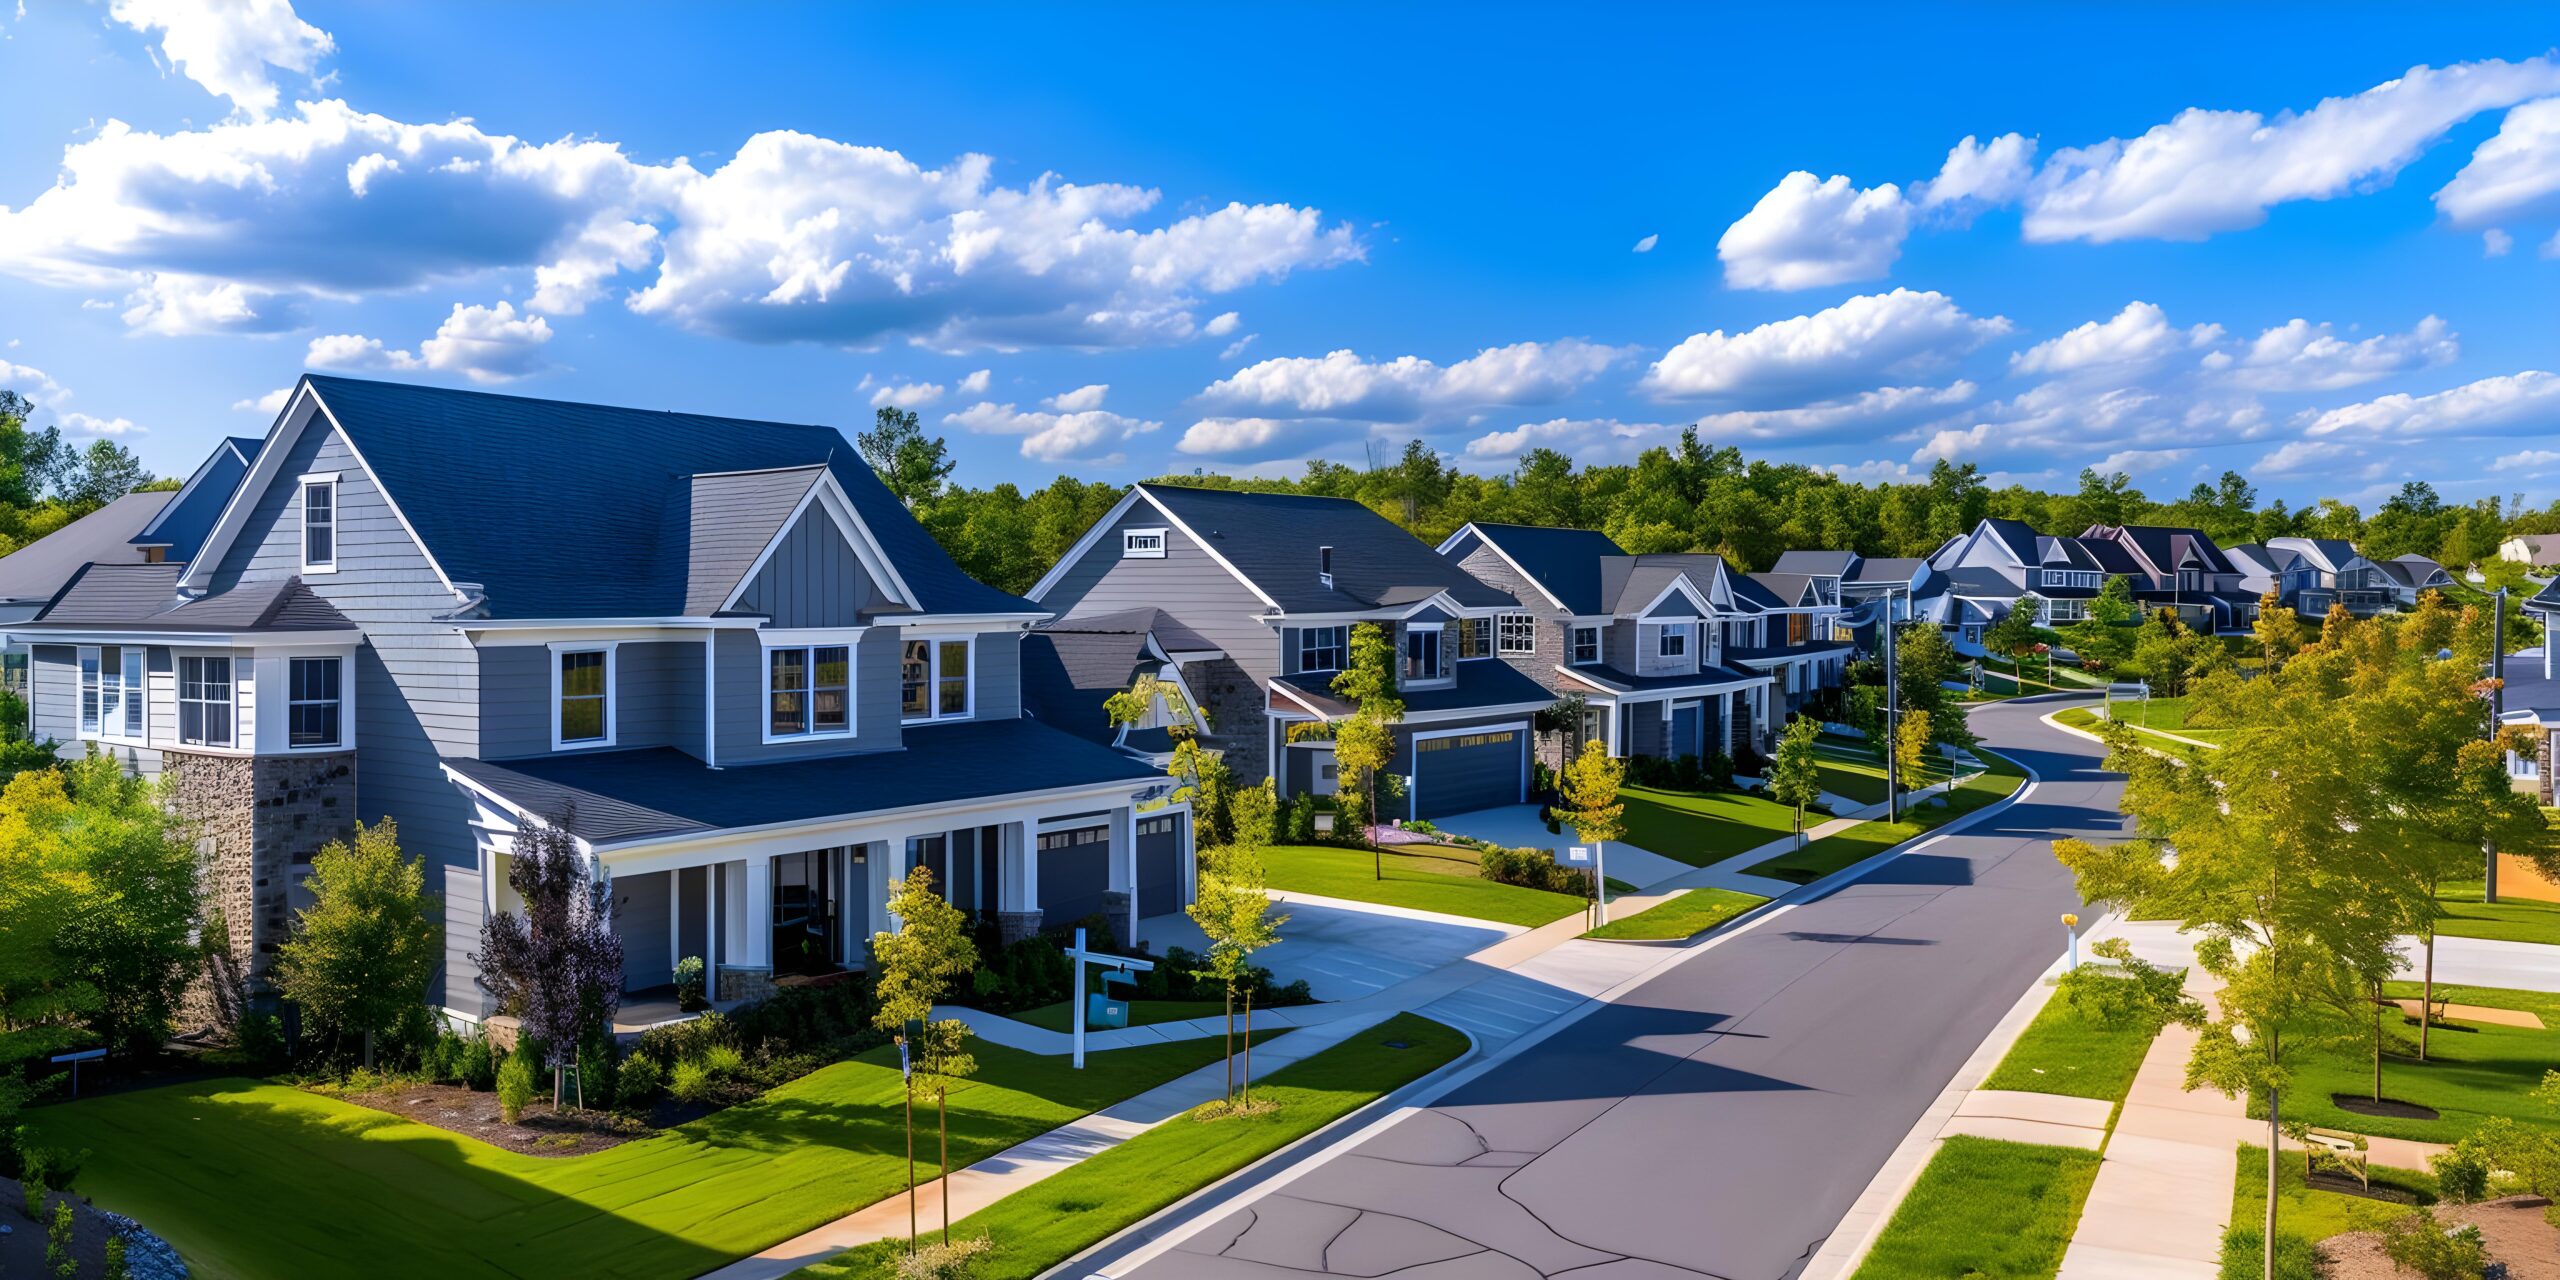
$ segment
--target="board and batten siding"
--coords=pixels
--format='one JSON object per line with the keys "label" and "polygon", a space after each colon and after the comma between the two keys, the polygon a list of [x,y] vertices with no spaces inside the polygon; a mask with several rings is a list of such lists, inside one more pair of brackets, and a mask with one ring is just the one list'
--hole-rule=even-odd
{"label": "board and batten siding", "polygon": [[361,628],[368,638],[354,658],[355,738],[359,773],[358,816],[368,823],[395,820],[403,849],[442,870],[429,883],[442,897],[446,914],[445,963],[429,998],[474,1015],[486,1004],[471,955],[479,947],[483,891],[467,803],[439,771],[441,758],[479,755],[479,655],[450,621],[437,621],[460,603],[441,583],[425,550],[411,537],[343,437],[321,418],[301,432],[266,491],[255,495],[244,526],[211,575],[211,590],[302,574],[300,477],[317,472],[336,472],[336,571],[303,575],[307,586]]}
{"label": "board and batten siding", "polygon": [[806,509],[741,593],[736,610],[767,615],[775,628],[853,627],[877,601],[877,593],[842,531],[825,511],[814,504]]}
{"label": "board and batten siding", "polygon": [[[691,636],[680,640],[624,642],[612,648],[614,740],[612,745],[571,749],[584,751],[669,746],[699,757],[704,747],[701,728],[704,700],[701,641]],[[480,647],[481,758],[503,759],[551,753],[554,715],[552,668],[556,652],[547,645],[506,645]]]}
{"label": "board and batten siding", "polygon": [[[1269,608],[1197,544],[1172,527],[1157,509],[1143,501],[1134,504],[1066,570],[1039,603],[1065,620],[1145,607],[1160,608],[1220,648],[1258,684],[1280,673],[1279,643],[1272,627],[1259,619]],[[1159,558],[1123,558],[1123,534],[1127,529],[1167,529],[1165,555]]]}

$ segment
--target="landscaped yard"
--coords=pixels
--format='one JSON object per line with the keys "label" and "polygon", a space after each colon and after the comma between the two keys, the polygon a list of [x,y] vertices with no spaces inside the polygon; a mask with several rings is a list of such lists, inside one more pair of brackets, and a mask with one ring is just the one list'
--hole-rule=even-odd
{"label": "landscaped yard", "polygon": [[1370,851],[1342,846],[1283,845],[1264,850],[1266,882],[1273,889],[1432,911],[1534,928],[1586,909],[1584,898],[1488,881],[1474,876],[1472,865],[1453,870],[1449,857],[1388,852],[1383,855],[1384,880],[1375,878]]}
{"label": "landscaped yard", "polygon": [[[826,1067],[751,1102],[590,1156],[547,1158],[510,1153],[433,1127],[283,1085],[229,1078],[117,1094],[33,1110],[28,1119],[43,1144],[88,1152],[79,1188],[103,1206],[135,1216],[175,1244],[200,1278],[355,1274],[440,1280],[464,1274],[649,1278],[696,1275],[884,1198],[905,1185],[902,1089],[893,1049]],[[951,1096],[952,1162],[962,1166],[1219,1058],[1219,1041],[1206,1039],[1094,1053],[1081,1073],[1066,1062],[977,1043],[978,1077]]]}
{"label": "landscaped yard", "polygon": [[[2344,1232],[2377,1229],[2415,1211],[2411,1206],[2308,1187],[2302,1158],[2298,1153],[2285,1152],[2277,1160],[2279,1189],[2278,1234],[2313,1243]],[[2237,1149],[2237,1175],[2230,1220],[2234,1230],[2247,1230],[2253,1240],[2265,1217],[2266,1157],[2264,1147],[2244,1144]],[[2377,1187],[2392,1187],[2412,1194],[2423,1204],[2436,1200],[2436,1179],[2425,1173],[2373,1165],[2369,1175]],[[2226,1242],[2223,1274],[2260,1275],[2261,1257],[2254,1248],[2242,1251]],[[2286,1255],[2278,1251],[2280,1264]]]}
{"label": "landscaped yard", "polygon": [[[1142,1026],[1219,1016],[1225,1011],[1225,1002],[1214,1000],[1133,1000],[1128,1002],[1130,1026]],[[1063,1033],[1071,1032],[1072,1002],[1061,1001],[1055,1003],[1004,1015],[1032,1026]]]}
{"label": "landscaped yard", "polygon": [[1986,771],[1955,786],[1943,799],[1908,809],[1902,822],[1868,821],[1747,869],[1747,873],[1801,884],[1810,883],[2014,793],[2024,782],[2023,770],[2005,758],[1986,750],[1977,752],[1987,765]]}
{"label": "landscaped yard", "polygon": [[1611,940],[1653,940],[1684,939],[1716,927],[1770,900],[1761,896],[1711,887],[1694,888],[1647,910],[1614,919],[1602,927],[1584,933],[1584,937]]}
{"label": "landscaped yard", "polygon": [[[1625,811],[1626,843],[1695,866],[1707,866],[1766,844],[1794,831],[1794,809],[1765,798],[1738,792],[1697,793],[1628,786],[1619,792]],[[1808,825],[1821,818],[1809,813]]]}
{"label": "landscaped yard", "polygon": [[2054,1275],[2101,1161],[2096,1151],[1957,1136],[1946,1139],[1910,1190],[1856,1274],[1858,1280],[1937,1280],[1974,1276],[2016,1278]]}
{"label": "landscaped yard", "polygon": [[1826,737],[1817,741],[1818,765],[1823,791],[1863,804],[1879,803],[1886,798],[1886,771],[1871,747]]}
{"label": "landscaped yard", "polygon": [[[2428,1062],[2386,1054],[2382,1077],[2382,1095],[2432,1108],[2441,1114],[2434,1120],[2357,1114],[2335,1105],[2332,1094],[2370,1098],[2373,1064],[2361,1040],[2306,1057],[2295,1069],[2295,1086],[2285,1095],[2284,1119],[2375,1135],[2447,1143],[2461,1139],[2491,1115],[2506,1115],[2533,1127],[2560,1128],[2560,1112],[2527,1096],[2560,1059],[2560,994],[2437,985],[2436,999],[2457,1004],[2528,1010],[2542,1017],[2544,1029],[2528,1029],[2453,1019],[2455,1027],[2438,1026],[2430,1032]],[[2385,987],[2391,998],[2415,998],[2418,984],[2398,982]],[[2388,1029],[2414,1040],[2417,1026],[2394,1019]],[[2264,1111],[2253,1101],[2253,1115]]]}
{"label": "landscaped yard", "polygon": [[2059,995],[2048,1002],[1980,1087],[1984,1089],[2044,1093],[2121,1102],[2159,1029],[2150,1020],[2130,1017],[2109,1025],[2086,1016],[2068,999]]}
{"label": "landscaped yard", "polygon": [[[1458,1056],[1468,1043],[1460,1033],[1414,1014],[1402,1014],[1341,1044],[1278,1071],[1254,1087],[1254,1096],[1280,1104],[1274,1113],[1204,1122],[1180,1116],[953,1224],[953,1239],[987,1237],[996,1248],[974,1275],[981,1280],[1023,1280],[1038,1275],[1174,1201],[1260,1159]],[[790,1280],[846,1280],[879,1276],[904,1242],[890,1240],[794,1272]]]}
{"label": "landscaped yard", "polygon": [[2504,895],[2498,904],[2483,904],[2481,882],[2442,885],[2438,898],[2446,914],[2438,921],[2438,933],[2447,936],[2560,945],[2560,904],[2523,900]]}

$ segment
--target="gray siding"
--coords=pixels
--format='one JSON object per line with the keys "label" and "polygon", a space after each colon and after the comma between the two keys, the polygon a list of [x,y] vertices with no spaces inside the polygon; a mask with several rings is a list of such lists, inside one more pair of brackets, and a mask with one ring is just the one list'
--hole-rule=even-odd
{"label": "gray siding", "polygon": [[[162,771],[160,750],[117,742],[91,742],[80,739],[78,645],[37,644],[30,647],[28,692],[33,734],[40,740],[50,738],[58,744],[57,756],[66,760],[82,760],[92,747],[113,757],[127,772],[153,779]],[[176,726],[172,656],[167,648],[153,648],[146,657],[145,738],[152,741],[174,741]],[[103,646],[102,662],[121,662],[117,646]]]}
{"label": "gray siding", "polygon": [[[703,749],[701,725],[703,711],[702,646],[698,639],[620,643],[613,654],[615,741],[610,749],[667,746],[699,756]],[[500,759],[550,753],[552,726],[552,650],[542,645],[487,646],[479,650],[482,758]]]}
{"label": "gray siding", "polygon": [[368,822],[396,820],[404,849],[430,862],[430,884],[446,901],[446,967],[431,998],[468,1012],[484,1003],[470,955],[478,946],[482,892],[466,802],[438,770],[441,757],[478,755],[478,655],[450,623],[433,620],[457,607],[457,599],[440,585],[428,556],[407,532],[343,438],[324,421],[313,422],[284,458],[276,481],[254,499],[243,531],[215,569],[211,586],[219,592],[245,580],[271,580],[301,573],[298,477],[316,471],[336,471],[337,572],[307,576],[307,586],[368,633],[354,663],[356,743],[359,759],[359,817]]}
{"label": "gray siding", "polygon": [[[1179,531],[1169,531],[1164,558],[1123,559],[1122,529],[1168,527],[1160,512],[1141,500],[1126,513],[1059,580],[1040,603],[1063,618],[1086,617],[1142,607],[1161,608],[1224,650],[1257,685],[1280,672],[1278,647],[1273,629],[1257,619],[1269,607]],[[1260,724],[1247,727],[1220,726],[1220,732],[1261,732]]]}
{"label": "gray siding", "polygon": [[741,631],[717,632],[716,705],[719,737],[718,756],[721,765],[799,758],[895,748],[900,744],[898,642],[896,630],[880,628],[864,633],[853,654],[854,735],[847,737],[830,737],[765,744],[767,668],[764,647],[755,635]]}
{"label": "gray siding", "polygon": [[670,872],[660,872],[613,878],[616,913],[612,926],[624,942],[624,990],[639,990],[673,983],[670,943]]}
{"label": "gray siding", "polygon": [[875,592],[850,545],[825,511],[814,505],[806,511],[741,594],[737,606],[740,611],[766,614],[778,628],[838,627],[856,625],[860,614],[874,605]]}

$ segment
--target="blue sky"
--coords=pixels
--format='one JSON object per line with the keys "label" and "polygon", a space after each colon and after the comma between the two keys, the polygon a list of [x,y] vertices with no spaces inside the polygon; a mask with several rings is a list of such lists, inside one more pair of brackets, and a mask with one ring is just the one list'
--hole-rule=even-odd
{"label": "blue sky", "polygon": [[2374,501],[2408,478],[2456,496],[2560,497],[2552,283],[2560,267],[2560,33],[2526,6],[2400,12],[2386,25],[2281,8],[1740,10],[1330,6],[1286,10],[591,5],[394,7],[283,0],[34,0],[0,22],[0,80],[13,86],[0,189],[0,374],[74,434],[117,435],[160,471],[184,471],[221,435],[263,431],[271,395],[308,367],[559,397],[860,426],[879,397],[907,403],[955,444],[964,483],[1276,470],[1420,436],[1467,468],[1499,472],[1533,444],[1615,461],[1697,422],[1711,439],[1865,478],[1901,476],[1947,456],[2023,482],[2067,486],[2083,465],[2119,467],[2162,495],[2239,466],[2270,496]]}

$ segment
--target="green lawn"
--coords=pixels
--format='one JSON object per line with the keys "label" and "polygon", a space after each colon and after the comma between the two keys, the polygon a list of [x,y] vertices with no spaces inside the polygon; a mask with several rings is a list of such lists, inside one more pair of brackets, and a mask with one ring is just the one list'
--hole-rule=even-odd
{"label": "green lawn", "polygon": [[1817,743],[1820,753],[1818,765],[1823,790],[1862,804],[1880,803],[1886,797],[1886,772],[1872,750],[1862,745],[1844,744],[1835,739],[1825,738]]}
{"label": "green lawn", "polygon": [[1611,920],[1608,924],[1584,934],[1586,938],[1620,940],[1658,940],[1687,938],[1718,926],[1770,900],[1760,896],[1712,887],[1701,887],[1690,890],[1647,910]]}
{"label": "green lawn", "polygon": [[[2373,1135],[2446,1143],[2459,1140],[2492,1115],[2506,1115],[2535,1128],[2560,1128],[2560,1114],[2526,1096],[2560,1060],[2560,994],[2437,985],[2437,998],[2459,1004],[2531,1010],[2546,1022],[2543,1030],[2463,1023],[2460,1029],[2435,1028],[2430,1032],[2428,1062],[2386,1054],[2382,1076],[2383,1095],[2431,1107],[2442,1113],[2436,1121],[2355,1115],[2333,1105],[2331,1094],[2371,1096],[2372,1070],[2369,1050],[2360,1042],[2307,1055],[2295,1069],[2296,1082],[2285,1098],[2285,1119]],[[2416,983],[2389,983],[2385,992],[2398,999],[2418,996]],[[2414,1023],[2389,1028],[2415,1038]],[[2264,1115],[2253,1101],[2253,1114]]]}
{"label": "green lawn", "polygon": [[1958,785],[1941,799],[1907,810],[1902,821],[1869,820],[1747,869],[1747,873],[1802,884],[1810,883],[2014,793],[2024,782],[2023,771],[2011,761],[1986,750],[1978,752],[1988,767],[1986,771]]}
{"label": "green lawn", "polygon": [[2047,1003],[1981,1086],[1985,1089],[2043,1093],[2115,1101],[2123,1100],[2159,1027],[2148,1020],[2130,1018],[2112,1026],[2086,1017],[2067,999],[2058,995]]}
{"label": "green lawn", "polygon": [[1947,1280],[1954,1277],[2050,1277],[2057,1271],[2101,1159],[2095,1151],[1956,1136],[1945,1140],[1904,1199],[1856,1275],[1858,1280]]}
{"label": "green lawn", "polygon": [[1270,888],[1445,913],[1533,928],[1584,910],[1586,899],[1493,882],[1443,869],[1449,858],[1388,853],[1384,857],[1384,880],[1374,878],[1370,851],[1338,846],[1273,846],[1264,851],[1266,881]]}
{"label": "green lawn", "polygon": [[[1223,1001],[1134,1000],[1129,1002],[1130,1026],[1142,1026],[1222,1015],[1226,1008]],[[1071,1032],[1071,1001],[1060,1001],[1052,1004],[1004,1015],[1032,1026],[1063,1033]]]}
{"label": "green lawn", "polygon": [[2437,925],[2441,935],[2560,945],[2560,905],[2505,897],[2498,904],[2482,904],[2482,884],[2476,881],[2462,884],[2446,884],[2440,888],[2439,899],[2446,913]]}
{"label": "green lawn", "polygon": [[[2307,1187],[2301,1154],[2287,1151],[2278,1158],[2278,1233],[2314,1242],[2349,1231],[2374,1230],[2413,1211],[2410,1206]],[[2235,1228],[2255,1228],[2263,1224],[2265,1212],[2266,1160],[2264,1147],[2245,1144],[2239,1146],[2231,1222]],[[2375,1165],[2369,1170],[2373,1182],[2411,1192],[2423,1203],[2433,1203],[2437,1195],[2434,1177],[2424,1173]],[[2246,1275],[2259,1275],[2257,1250],[2248,1250]],[[2226,1246],[2226,1274],[2230,1274],[2230,1257],[2235,1251]]]}
{"label": "green lawn", "polygon": [[[1277,1072],[1254,1089],[1255,1096],[1281,1104],[1275,1113],[1203,1123],[1181,1116],[952,1224],[954,1239],[984,1236],[997,1245],[986,1264],[972,1274],[980,1280],[1029,1280],[1193,1191],[1211,1184],[1436,1068],[1465,1051],[1466,1038],[1450,1028],[1409,1013]],[[882,1276],[903,1242],[877,1243],[795,1272],[789,1280],[844,1280]]]}
{"label": "green lawn", "polygon": [[[30,1111],[28,1121],[46,1145],[88,1151],[79,1189],[102,1205],[150,1223],[206,1279],[355,1274],[440,1280],[460,1274],[649,1278],[696,1275],[882,1199],[905,1185],[900,1083],[893,1049],[826,1067],[750,1103],[593,1155],[562,1159],[520,1155],[378,1111],[280,1085],[230,1078],[117,1094]],[[951,1097],[952,1161],[962,1166],[1219,1058],[1219,1041],[1208,1039],[1094,1053],[1079,1073],[1062,1057],[1038,1057],[979,1042],[979,1077]]]}
{"label": "green lawn", "polygon": [[[1627,843],[1693,866],[1706,866],[1759,847],[1794,831],[1794,809],[1762,797],[1736,792],[1695,793],[1630,786],[1621,789]],[[1807,823],[1819,820],[1809,813]]]}
{"label": "green lawn", "polygon": [[[2136,726],[2138,743],[2158,753],[2191,761],[2197,759],[2200,752],[2209,749],[2153,732],[2142,731]],[[2093,733],[2097,732],[2101,720],[2092,709],[2085,707],[2073,707],[2060,712],[2054,717],[2058,723]]]}

